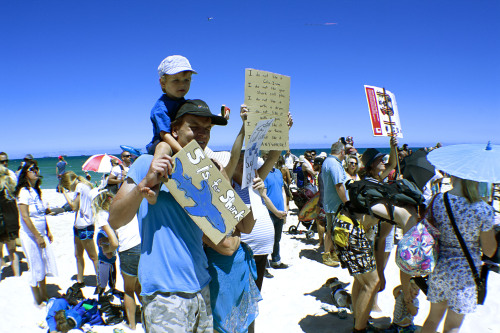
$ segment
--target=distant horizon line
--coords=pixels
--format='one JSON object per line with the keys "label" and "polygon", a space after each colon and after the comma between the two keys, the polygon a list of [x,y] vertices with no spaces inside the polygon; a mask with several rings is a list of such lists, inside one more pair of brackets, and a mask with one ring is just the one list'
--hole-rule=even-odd
{"label": "distant horizon line", "polygon": [[[119,148],[110,147],[106,148],[82,149],[77,150],[45,151],[38,151],[20,153],[16,152],[10,153],[6,151],[10,159],[23,159],[26,154],[30,154],[34,156],[34,158],[49,158],[61,156],[69,157],[72,156],[90,156],[96,154],[106,153],[108,154],[119,155],[123,151]],[[315,144],[307,143],[294,143],[290,144],[290,149],[329,149],[332,144],[320,143],[313,143]],[[355,144],[355,148],[389,148],[389,146],[387,145],[364,143]],[[231,151],[231,145],[214,145],[209,147],[215,151]],[[418,148],[435,146],[436,142],[432,144],[428,143],[407,143],[410,148]],[[445,145],[456,144],[454,143],[442,143]]]}

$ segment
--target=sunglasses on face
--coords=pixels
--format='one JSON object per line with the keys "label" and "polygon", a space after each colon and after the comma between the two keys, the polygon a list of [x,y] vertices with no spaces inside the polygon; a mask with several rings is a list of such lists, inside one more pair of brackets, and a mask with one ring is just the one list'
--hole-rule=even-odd
{"label": "sunglasses on face", "polygon": [[125,155],[122,157],[126,158],[130,158],[132,156],[130,155]]}
{"label": "sunglasses on face", "polygon": [[355,162],[349,162],[350,165],[356,165],[359,163]]}
{"label": "sunglasses on face", "polygon": [[6,160],[2,160],[1,159],[0,164],[8,164],[9,162],[9,160],[7,159]]}
{"label": "sunglasses on face", "polygon": [[37,167],[33,167],[35,166],[31,167],[28,169],[28,172],[38,172],[39,170],[39,168]]}

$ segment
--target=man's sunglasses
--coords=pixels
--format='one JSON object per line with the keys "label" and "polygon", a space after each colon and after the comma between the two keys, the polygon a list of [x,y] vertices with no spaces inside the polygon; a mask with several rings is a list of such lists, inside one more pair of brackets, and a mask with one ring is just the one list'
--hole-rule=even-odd
{"label": "man's sunglasses", "polygon": [[8,164],[9,162],[9,160],[7,159],[6,160],[2,160],[1,159],[0,164]]}

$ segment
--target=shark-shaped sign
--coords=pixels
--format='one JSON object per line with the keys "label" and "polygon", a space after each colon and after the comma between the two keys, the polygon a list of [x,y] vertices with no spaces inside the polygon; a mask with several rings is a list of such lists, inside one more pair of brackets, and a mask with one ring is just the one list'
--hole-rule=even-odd
{"label": "shark-shaped sign", "polygon": [[233,189],[227,179],[205,153],[194,139],[173,157],[174,163],[171,179],[165,184],[176,200],[210,240],[217,244],[228,234],[232,231],[236,224],[245,217],[249,210]]}

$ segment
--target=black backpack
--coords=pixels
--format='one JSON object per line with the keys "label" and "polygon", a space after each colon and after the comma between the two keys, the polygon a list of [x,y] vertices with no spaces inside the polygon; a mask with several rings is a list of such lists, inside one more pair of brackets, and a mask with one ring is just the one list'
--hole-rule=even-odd
{"label": "black backpack", "polygon": [[[371,178],[346,183],[346,187],[349,195],[349,201],[346,205],[347,209],[352,213],[368,214],[376,217],[380,219],[394,224],[393,206],[401,206],[410,205],[418,208],[424,201],[422,193],[414,183],[405,179],[393,181],[386,183],[379,182]],[[385,204],[389,211],[390,221],[373,213],[371,207],[379,203]]]}

